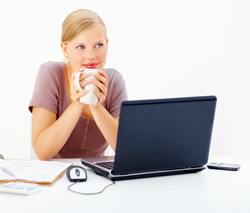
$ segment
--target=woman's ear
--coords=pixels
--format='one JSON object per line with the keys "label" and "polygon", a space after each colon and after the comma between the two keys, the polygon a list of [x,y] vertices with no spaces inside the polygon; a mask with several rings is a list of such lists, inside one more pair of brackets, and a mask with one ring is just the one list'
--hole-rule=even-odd
{"label": "woman's ear", "polygon": [[107,49],[108,51],[108,45],[109,39],[106,39],[106,43]]}
{"label": "woman's ear", "polygon": [[63,54],[65,58],[66,59],[70,59],[68,57],[67,44],[66,44],[63,42],[61,42],[61,47]]}

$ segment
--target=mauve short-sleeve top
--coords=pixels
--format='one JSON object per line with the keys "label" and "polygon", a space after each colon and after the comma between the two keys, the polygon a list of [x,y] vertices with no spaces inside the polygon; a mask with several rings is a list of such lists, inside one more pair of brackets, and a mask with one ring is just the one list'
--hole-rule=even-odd
{"label": "mauve short-sleeve top", "polygon": [[[47,109],[53,112],[57,115],[57,119],[60,117],[70,104],[67,94],[66,87],[64,63],[62,62],[48,62],[40,66],[35,83],[33,94],[29,105],[29,109],[32,113],[32,106],[38,106]],[[53,158],[70,158],[93,157],[98,157],[103,155],[108,145],[106,141],[94,120],[83,116],[81,116],[67,141],[60,151]],[[108,76],[108,90],[106,98],[103,105],[112,116],[115,117],[119,116],[120,112],[120,106],[122,101],[127,100],[127,94],[124,81],[120,73],[113,69],[102,69]]]}

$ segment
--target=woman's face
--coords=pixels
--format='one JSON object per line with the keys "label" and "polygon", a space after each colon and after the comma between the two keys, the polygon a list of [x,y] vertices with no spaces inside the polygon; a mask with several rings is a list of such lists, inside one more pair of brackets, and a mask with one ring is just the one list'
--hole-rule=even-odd
{"label": "woman's face", "polygon": [[103,69],[106,62],[106,58],[108,49],[108,41],[105,36],[105,32],[103,27],[99,24],[81,33],[73,40],[66,44],[62,43],[62,48],[65,58],[69,59],[69,63],[71,71],[74,71],[81,68],[96,69]]}

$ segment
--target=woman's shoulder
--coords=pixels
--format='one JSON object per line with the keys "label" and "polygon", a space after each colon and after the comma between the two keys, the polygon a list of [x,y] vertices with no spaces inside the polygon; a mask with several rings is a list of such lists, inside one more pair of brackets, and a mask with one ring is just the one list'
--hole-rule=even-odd
{"label": "woman's shoulder", "polygon": [[63,62],[59,62],[49,61],[45,63],[44,63],[40,66],[39,73],[38,75],[43,76],[46,78],[51,78],[55,81],[59,80],[59,81],[63,79],[64,75],[64,66]]}
{"label": "woman's shoulder", "polygon": [[40,67],[40,69],[47,70],[45,71],[52,72],[59,72],[57,71],[61,72],[64,68],[64,66],[63,62],[59,62],[50,61],[43,63]]}

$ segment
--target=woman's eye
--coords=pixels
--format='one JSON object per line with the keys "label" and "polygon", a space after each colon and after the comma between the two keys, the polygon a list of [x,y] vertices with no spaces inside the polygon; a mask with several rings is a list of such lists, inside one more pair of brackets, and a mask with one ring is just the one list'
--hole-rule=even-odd
{"label": "woman's eye", "polygon": [[102,47],[103,45],[104,44],[100,43],[95,46],[97,47]]}
{"label": "woman's eye", "polygon": [[79,45],[78,47],[77,45],[77,49],[84,49],[84,46],[83,45]]}

